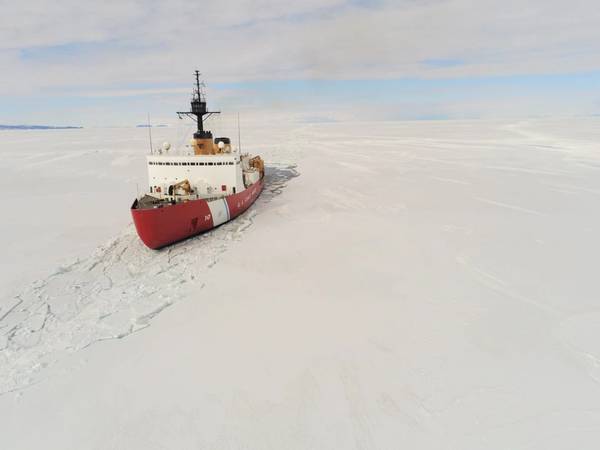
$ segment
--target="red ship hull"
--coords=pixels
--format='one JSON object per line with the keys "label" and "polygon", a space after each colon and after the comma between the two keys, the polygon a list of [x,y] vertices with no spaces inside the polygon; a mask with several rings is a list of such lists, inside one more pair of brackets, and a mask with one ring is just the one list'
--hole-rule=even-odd
{"label": "red ship hull", "polygon": [[220,199],[209,201],[201,199],[178,203],[174,205],[167,205],[157,208],[137,209],[137,199],[132,206],[131,211],[133,219],[138,235],[145,245],[152,249],[157,249],[207,231],[238,216],[251,206],[260,194],[263,188],[264,180],[262,179],[257,182],[242,192],[224,197]]}

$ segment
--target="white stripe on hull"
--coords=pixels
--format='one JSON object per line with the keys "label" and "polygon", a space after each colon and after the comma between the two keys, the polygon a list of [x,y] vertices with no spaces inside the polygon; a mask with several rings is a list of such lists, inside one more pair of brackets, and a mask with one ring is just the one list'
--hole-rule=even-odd
{"label": "white stripe on hull", "polygon": [[225,199],[213,200],[215,201],[208,202],[209,209],[210,209],[213,221],[213,226],[217,226],[228,221],[230,219],[229,210]]}

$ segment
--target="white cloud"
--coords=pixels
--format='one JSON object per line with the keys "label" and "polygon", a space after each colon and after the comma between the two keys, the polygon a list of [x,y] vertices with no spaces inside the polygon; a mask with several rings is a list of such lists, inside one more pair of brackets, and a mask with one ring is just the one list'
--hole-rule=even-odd
{"label": "white cloud", "polygon": [[[190,68],[200,67],[211,80],[230,80],[296,78],[358,78],[451,77],[587,71],[600,69],[600,59],[596,56],[600,48],[600,9],[591,1],[566,2],[557,0],[513,1],[481,1],[459,0],[382,2],[379,7],[371,9],[343,4],[342,0],[314,0],[299,2],[265,0],[211,1],[195,2],[177,0],[144,2],[130,0],[122,1],[87,2],[64,0],[52,3],[31,0],[9,3],[3,10],[0,40],[2,59],[10,58],[10,65],[4,65],[3,84],[5,91],[78,85],[99,85],[144,82],[180,82],[187,79]],[[465,63],[448,67],[431,67],[422,62],[437,59],[459,60]],[[39,47],[34,58],[16,60],[15,50]],[[58,54],[54,46],[78,45],[76,53],[69,54],[69,46]]]}
{"label": "white cloud", "polygon": [[523,1],[463,0],[407,0],[362,2],[342,0],[307,0],[300,2],[272,0],[206,0],[199,2],[184,0],[147,1],[127,0],[94,2],[78,0],[25,0],[17,2],[4,2],[0,31],[1,94],[68,93],[92,97],[182,93],[174,84],[189,83],[192,69],[199,68],[209,82],[286,79],[370,79],[463,77],[586,72],[600,70],[600,8],[591,0],[533,0]]}

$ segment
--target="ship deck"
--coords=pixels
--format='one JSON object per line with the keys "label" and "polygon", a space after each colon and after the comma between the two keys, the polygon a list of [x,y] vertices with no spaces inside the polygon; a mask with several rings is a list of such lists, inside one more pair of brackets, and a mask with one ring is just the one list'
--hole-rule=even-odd
{"label": "ship deck", "polygon": [[221,196],[203,197],[195,195],[191,196],[185,196],[181,198],[159,198],[146,194],[140,198],[135,200],[131,208],[132,209],[152,209],[170,206],[191,201],[203,200],[209,202],[227,197],[225,196]]}

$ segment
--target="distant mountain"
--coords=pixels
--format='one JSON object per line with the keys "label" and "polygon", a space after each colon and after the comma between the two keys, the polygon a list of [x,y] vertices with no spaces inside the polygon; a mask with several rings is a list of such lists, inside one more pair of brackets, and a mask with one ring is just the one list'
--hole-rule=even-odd
{"label": "distant mountain", "polygon": [[153,125],[145,124],[139,124],[135,126],[138,128],[150,128],[155,127],[153,128],[162,127],[167,127],[170,125],[162,124]]}
{"label": "distant mountain", "polygon": [[79,129],[84,128],[77,126],[58,126],[36,125],[0,125],[0,130],[44,130],[67,129]]}

